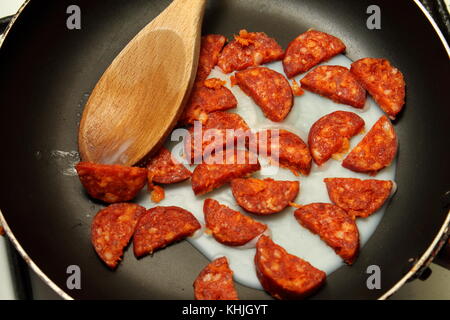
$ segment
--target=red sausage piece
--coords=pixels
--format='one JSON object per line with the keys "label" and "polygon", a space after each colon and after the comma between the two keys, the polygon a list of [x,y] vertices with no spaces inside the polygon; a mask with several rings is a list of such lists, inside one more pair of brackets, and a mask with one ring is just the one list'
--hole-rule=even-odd
{"label": "red sausage piece", "polygon": [[225,44],[226,40],[225,36],[214,34],[209,34],[201,38],[201,42],[199,58],[197,73],[195,81],[197,83],[201,83],[206,80],[209,75],[211,71],[217,63],[219,58],[220,53]]}
{"label": "red sausage piece", "polygon": [[237,107],[237,100],[229,89],[225,87],[223,81],[213,78],[200,83],[192,89],[191,95],[181,117],[181,124],[193,124],[196,119],[204,123],[207,119],[209,114],[218,111],[223,111]]}
{"label": "red sausage piece", "polygon": [[328,98],[338,103],[349,105],[358,108],[364,108],[366,97],[366,92],[350,71],[349,69],[341,66],[333,66],[327,65],[325,66],[319,66],[311,71],[300,81],[303,88]]}
{"label": "red sausage piece", "polygon": [[264,224],[256,221],[247,216],[224,205],[213,199],[206,199],[203,208],[207,230],[208,228],[216,240],[221,243],[228,246],[242,246],[263,233],[268,227]]}
{"label": "red sausage piece", "polygon": [[390,165],[396,154],[398,146],[398,139],[394,128],[388,118],[383,115],[374,125],[367,134],[361,141],[349,154],[343,161],[342,166],[356,172],[365,172],[373,175],[385,167]]}
{"label": "red sausage piece", "polygon": [[247,211],[259,215],[268,215],[282,211],[286,207],[295,199],[299,191],[299,181],[278,181],[268,178],[263,180],[252,178],[243,179],[239,178],[231,181],[231,186],[233,195],[239,205]]}
{"label": "red sausage piece", "polygon": [[226,74],[236,70],[242,70],[252,66],[256,66],[270,62],[282,59],[284,52],[278,43],[274,39],[269,37],[263,32],[248,32],[245,30],[241,30],[239,36],[235,36],[235,39],[227,44],[220,55],[218,65]]}
{"label": "red sausage piece", "polygon": [[236,82],[243,91],[254,100],[256,104],[260,107],[267,118],[275,122],[279,122],[285,119],[292,107],[293,103],[293,94],[289,83],[283,75],[270,69],[263,67],[257,67],[238,72],[235,75]]}
{"label": "red sausage piece", "polygon": [[228,264],[226,257],[222,257],[213,261],[202,270],[194,282],[194,295],[196,300],[238,300],[237,293],[232,279],[233,273]]}
{"label": "red sausage piece", "polygon": [[332,202],[346,211],[350,215],[354,217],[367,217],[381,208],[381,207],[390,196],[394,183],[392,181],[376,180],[374,179],[362,180],[354,178],[325,178],[324,181],[326,185],[329,196]]}
{"label": "red sausage piece", "polygon": [[336,111],[322,117],[313,124],[309,133],[308,142],[311,154],[316,164],[321,165],[331,158],[333,155],[342,153],[347,151],[349,147],[349,139],[360,132],[364,126],[364,120],[355,113],[343,111]]}
{"label": "red sausage piece", "polygon": [[339,39],[326,33],[314,30],[310,30],[300,35],[289,44],[283,61],[284,71],[288,78],[291,78],[299,74],[307,71],[316,65],[331,58],[336,55],[343,52],[346,48],[343,42]]}
{"label": "red sausage piece", "polygon": [[133,199],[144,186],[147,180],[147,169],[143,168],[122,166],[120,165],[110,165],[96,164],[88,162],[80,162],[75,167],[78,173],[79,178],[82,184],[90,196],[108,203],[124,202]]}
{"label": "red sausage piece", "polygon": [[347,212],[335,205],[324,203],[314,203],[300,207],[294,213],[295,217],[300,224],[315,234],[319,235],[321,239],[334,249],[337,254],[342,257],[347,264],[352,264],[356,258],[359,248],[359,234],[358,229],[354,220]]}
{"label": "red sausage piece", "polygon": [[[268,130],[261,131],[257,133],[258,149],[259,154],[270,156],[274,162],[278,162],[282,166],[291,169],[296,175],[299,172],[305,175],[309,174],[311,168],[312,160],[308,147],[302,139],[294,133],[282,129],[278,131],[278,143],[276,142],[277,138],[276,131]],[[256,150],[252,144],[250,144],[250,150]]]}
{"label": "red sausage piece", "polygon": [[170,151],[163,147],[162,147],[158,153],[151,159],[147,165],[148,173],[148,179],[150,184],[153,182],[164,184],[168,184],[180,182],[189,178],[193,174],[174,159]]}
{"label": "red sausage piece", "polygon": [[382,109],[388,114],[391,119],[395,119],[396,115],[402,110],[405,102],[405,82],[402,73],[396,68],[391,65],[387,59],[364,58],[353,62],[350,70],[370,94]]}
{"label": "red sausage piece", "polygon": [[141,257],[148,254],[152,254],[156,250],[163,248],[170,244],[190,236],[201,227],[198,221],[190,212],[179,207],[173,206],[165,207],[159,206],[150,209],[139,219],[133,239],[134,253],[136,257]]}
{"label": "red sausage piece", "polygon": [[192,178],[192,189],[197,196],[211,191],[236,178],[245,177],[254,172],[260,170],[260,165],[255,154],[250,153],[242,150],[237,150],[234,152],[221,152],[215,155],[214,154],[214,159],[221,160],[222,163],[212,163],[212,156],[206,160],[206,162],[199,164],[194,170]]}
{"label": "red sausage piece", "polygon": [[264,289],[274,297],[278,299],[301,299],[313,293],[324,284],[327,275],[322,271],[314,267],[306,261],[296,256],[287,253],[285,249],[274,243],[268,236],[261,236],[257,244],[255,259],[256,272],[259,280]]}
{"label": "red sausage piece", "polygon": [[105,263],[109,267],[114,269],[122,257],[124,249],[129,242],[134,232],[138,219],[147,212],[145,208],[135,204],[129,203],[119,203],[110,205],[97,213],[93,220],[91,228],[91,241],[94,248],[98,255]]}

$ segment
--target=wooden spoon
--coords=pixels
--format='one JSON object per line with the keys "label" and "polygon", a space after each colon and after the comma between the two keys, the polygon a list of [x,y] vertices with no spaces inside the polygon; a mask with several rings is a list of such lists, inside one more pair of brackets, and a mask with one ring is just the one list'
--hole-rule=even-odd
{"label": "wooden spoon", "polygon": [[206,0],[174,0],[161,14],[140,31],[112,62],[96,85],[84,109],[80,125],[78,140],[81,160],[97,163],[131,165],[135,164],[158,149],[175,125],[189,96],[197,70],[201,25]]}

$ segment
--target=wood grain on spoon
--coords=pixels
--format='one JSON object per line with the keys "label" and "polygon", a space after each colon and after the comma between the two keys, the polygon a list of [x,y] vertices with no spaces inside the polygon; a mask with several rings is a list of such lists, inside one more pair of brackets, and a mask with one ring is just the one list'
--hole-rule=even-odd
{"label": "wood grain on spoon", "polygon": [[106,164],[133,165],[160,147],[176,123],[188,98],[195,77],[198,61],[201,25],[206,0],[174,0],[170,6],[136,35],[115,59],[105,72],[95,87],[84,109],[79,130],[79,149],[82,160]]}

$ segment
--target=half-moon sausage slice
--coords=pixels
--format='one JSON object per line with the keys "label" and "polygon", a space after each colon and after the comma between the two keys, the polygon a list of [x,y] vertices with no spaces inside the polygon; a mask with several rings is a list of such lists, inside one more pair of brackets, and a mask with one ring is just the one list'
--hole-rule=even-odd
{"label": "half-moon sausage slice", "polygon": [[325,66],[319,66],[308,73],[305,77],[300,80],[302,88],[318,94],[330,99],[338,103],[349,105],[358,108],[363,108],[366,100],[366,92],[350,71],[350,70],[342,66],[327,65]]}
{"label": "half-moon sausage slice", "polygon": [[[257,141],[258,145],[257,149],[259,155],[265,155],[271,158],[276,163],[291,170],[296,174],[301,173],[304,175],[308,175],[310,171],[312,162],[312,158],[307,145],[299,136],[289,131],[281,129],[272,129],[268,130],[264,130],[257,133]],[[256,150],[252,143],[250,143],[250,150]]]}
{"label": "half-moon sausage slice", "polygon": [[224,205],[213,199],[206,199],[203,208],[205,219],[206,227],[217,241],[225,245],[232,246],[242,246],[263,233],[267,229],[267,225],[256,221],[249,217]]}
{"label": "half-moon sausage slice", "polygon": [[230,73],[236,70],[242,70],[252,66],[256,66],[281,59],[285,53],[278,43],[274,39],[269,37],[264,32],[248,32],[245,30],[241,30],[234,40],[228,43],[224,48],[218,60],[218,65],[224,73]]}
{"label": "half-moon sausage slice", "polygon": [[164,184],[170,184],[180,182],[188,179],[191,177],[192,173],[181,164],[176,161],[172,156],[171,152],[165,148],[163,146],[158,153],[152,158],[147,165],[148,173],[148,180],[150,185],[153,182]]}
{"label": "half-moon sausage slice", "polygon": [[243,179],[239,178],[231,181],[232,193],[238,204],[247,211],[259,215],[268,215],[282,211],[286,207],[295,199],[299,191],[299,181],[278,181],[268,178],[263,180],[252,178]]}
{"label": "half-moon sausage slice", "polygon": [[146,183],[147,179],[147,169],[143,168],[122,166],[123,165],[112,165],[96,164],[89,162],[80,162],[75,166],[80,180],[82,184],[90,196],[108,203],[124,202],[133,199]]}
{"label": "half-moon sausage slice", "polygon": [[347,264],[352,264],[356,258],[359,250],[359,231],[353,218],[345,211],[339,207],[331,204],[323,203],[313,203],[301,207],[294,212],[295,217],[300,224],[315,234],[319,235],[321,239],[334,249],[337,254],[342,257]]}
{"label": "half-moon sausage slice", "polygon": [[238,300],[238,296],[233,281],[233,272],[229,267],[228,262],[226,257],[223,257],[216,259],[206,266],[199,274],[194,283],[194,295],[196,300]]}
{"label": "half-moon sausage slice", "polygon": [[226,39],[223,35],[213,34],[209,34],[202,37],[201,40],[199,59],[196,78],[195,81],[196,83],[200,83],[207,79],[211,71],[217,63],[219,58],[220,53],[225,44]]}
{"label": "half-moon sausage slice", "polygon": [[139,218],[147,212],[145,208],[136,204],[128,203],[113,204],[99,211],[94,218],[91,227],[91,241],[94,248],[100,258],[104,261],[106,265],[112,269],[116,267],[122,256],[124,249],[129,242],[133,234]]}
{"label": "half-moon sausage slice", "polygon": [[348,155],[343,161],[342,166],[356,172],[363,172],[374,175],[380,170],[390,165],[396,154],[398,146],[398,140],[395,130],[390,121],[386,116],[382,116],[373,126],[367,134],[353,150]]}
{"label": "half-moon sausage slice", "polygon": [[314,267],[306,261],[296,256],[289,254],[284,248],[274,243],[269,237],[262,235],[258,241],[256,249],[255,262],[257,276],[264,289],[274,297],[278,299],[302,299],[313,293],[323,285],[326,279],[326,274],[322,271]]}
{"label": "half-moon sausage slice", "polygon": [[183,239],[191,235],[201,227],[196,218],[188,211],[179,207],[173,206],[165,207],[160,206],[149,209],[139,220],[135,232],[133,240],[134,253],[136,257],[141,257],[148,254],[152,254],[155,250],[163,248],[172,243]]}
{"label": "half-moon sausage slice", "polygon": [[[208,158],[202,163],[197,166],[194,170],[192,178],[192,189],[197,196],[211,191],[236,178],[245,177],[256,171],[260,170],[260,165],[256,155],[243,150],[232,150],[232,152],[220,152],[217,154]],[[216,160],[222,163],[212,163]]]}
{"label": "half-moon sausage slice", "polygon": [[314,30],[310,30],[300,35],[289,44],[283,61],[284,71],[288,78],[291,78],[299,74],[307,71],[316,65],[331,58],[336,55],[343,52],[346,48],[343,42],[339,39],[326,33]]}
{"label": "half-moon sausage slice", "polygon": [[381,108],[383,110],[388,114],[391,119],[395,119],[396,115],[402,110],[405,102],[405,82],[402,73],[396,68],[391,65],[389,61],[385,59],[367,58],[363,58],[352,63],[350,70],[371,95]]}
{"label": "half-moon sausage slice", "polygon": [[241,89],[243,91],[254,100],[256,104],[260,107],[267,118],[275,122],[279,122],[285,119],[292,107],[293,103],[293,94],[289,83],[283,75],[270,69],[263,67],[256,67],[235,73],[235,80]]}
{"label": "half-moon sausage slice", "polygon": [[322,117],[313,124],[309,133],[308,142],[311,154],[316,164],[321,165],[331,158],[333,155],[345,152],[349,147],[349,139],[360,132],[364,126],[364,120],[355,113],[343,111],[336,111]]}
{"label": "half-moon sausage slice", "polygon": [[332,202],[346,211],[350,215],[354,217],[362,217],[364,218],[369,216],[381,208],[381,207],[389,197],[393,189],[394,183],[391,181],[370,179],[364,180],[353,178],[325,178],[324,181],[326,185],[329,196]]}

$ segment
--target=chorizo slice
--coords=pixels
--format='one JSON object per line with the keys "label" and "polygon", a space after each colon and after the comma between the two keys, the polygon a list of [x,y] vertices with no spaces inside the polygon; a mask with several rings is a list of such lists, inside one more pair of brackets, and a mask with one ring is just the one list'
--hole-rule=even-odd
{"label": "chorizo slice", "polygon": [[164,207],[158,206],[148,210],[139,220],[137,224],[133,239],[133,246],[135,257],[141,257],[145,255],[150,254],[157,250],[165,247],[170,244],[192,235],[197,230],[201,228],[200,224],[194,216],[188,211],[179,207],[173,206]]}
{"label": "chorizo slice", "polygon": [[386,116],[382,116],[373,126],[363,139],[360,142],[347,156],[343,161],[342,166],[350,170],[357,172],[363,172],[375,175],[377,172],[385,167],[389,166],[395,157],[398,146],[398,140],[395,130],[390,121]]}
{"label": "chorizo slice", "polygon": [[290,300],[304,298],[318,290],[324,283],[326,279],[326,273],[313,266],[308,262],[298,257],[288,253],[285,249],[274,243],[269,237],[262,235],[257,243],[255,259],[254,257],[257,276],[264,289],[270,294],[277,299]]}
{"label": "chorizo slice", "polygon": [[279,122],[285,119],[289,113],[293,105],[293,94],[289,83],[283,75],[273,70],[263,67],[256,67],[235,73],[235,78],[236,84],[240,87],[242,91],[252,98],[261,109],[267,118],[275,122]]}
{"label": "chorizo slice", "polygon": [[106,265],[112,269],[116,268],[123,255],[124,248],[127,246],[134,232],[136,224],[141,216],[145,214],[146,210],[145,208],[136,204],[128,203],[117,203],[109,206],[99,211],[94,218],[91,227],[91,241],[94,248],[99,257],[103,260]]}
{"label": "chorizo slice", "polygon": [[381,108],[391,119],[395,119],[396,115],[401,111],[405,103],[405,83],[403,75],[399,70],[391,65],[389,61],[385,59],[367,58],[363,58],[352,63],[350,71],[370,94]]}
{"label": "chorizo slice", "polygon": [[146,183],[147,179],[147,168],[130,167],[119,165],[111,165],[97,164],[89,162],[80,162],[75,166],[80,180],[83,186],[91,197],[109,203],[125,202],[133,199]]}
{"label": "chorizo slice", "polygon": [[321,239],[335,251],[346,263],[351,264],[355,261],[359,250],[359,231],[353,218],[345,211],[336,205],[325,203],[313,203],[301,207],[294,212],[294,216],[301,225],[309,230],[313,233],[319,235]]}
{"label": "chorizo slice", "polygon": [[323,32],[314,30],[310,30],[296,37],[288,46],[283,62],[284,71],[288,78],[291,78],[299,74],[307,71],[316,65],[320,63],[328,60],[334,56],[345,51],[346,48],[343,42],[338,38]]}
{"label": "chorizo slice", "polygon": [[203,210],[205,218],[206,227],[217,241],[228,246],[242,246],[263,233],[267,229],[267,225],[259,222],[247,216],[224,205],[213,199],[206,199],[204,203]]}
{"label": "chorizo slice", "polygon": [[364,180],[353,178],[325,178],[324,181],[326,185],[329,197],[333,203],[346,211],[351,217],[362,217],[364,218],[369,216],[381,208],[393,191],[394,185],[392,181],[370,179]]}
{"label": "chorizo slice", "polygon": [[170,184],[180,182],[186,180],[190,178],[192,174],[189,170],[185,168],[182,164],[175,160],[170,151],[163,147],[162,147],[154,157],[150,159],[147,165],[148,173],[148,180],[150,185],[153,182],[164,184]]}
{"label": "chorizo slice", "polygon": [[[257,148],[259,155],[264,155],[269,157],[276,163],[293,171],[297,176],[299,172],[304,175],[308,175],[310,171],[312,162],[312,158],[307,145],[300,137],[293,133],[286,130],[281,129],[279,130],[264,130],[257,133]],[[251,141],[250,146],[250,150],[256,150]]]}
{"label": "chorizo slice", "polygon": [[203,123],[207,120],[209,114],[218,111],[223,111],[237,107],[237,101],[235,97],[229,89],[225,87],[223,82],[215,78],[207,80],[193,88],[188,102],[181,117],[181,124],[192,124],[197,120]]}
{"label": "chorizo slice", "polygon": [[194,170],[192,177],[192,188],[195,195],[200,195],[211,191],[236,178],[245,177],[256,171],[260,170],[260,165],[256,155],[247,151],[241,150],[234,150],[231,152],[220,152],[213,156],[208,157],[205,161],[197,166]]}
{"label": "chorizo slice", "polygon": [[200,83],[207,79],[211,71],[217,63],[221,52],[226,42],[226,38],[222,35],[214,34],[209,34],[201,37],[201,43],[200,48],[199,59],[196,77],[195,82]]}
{"label": "chorizo slice", "polygon": [[363,119],[356,114],[351,112],[341,111],[336,111],[322,117],[313,124],[309,132],[308,141],[311,154],[316,164],[321,165],[330,159],[334,155],[340,154],[347,151],[349,147],[349,139],[362,131],[365,123]]}
{"label": "chorizo slice", "polygon": [[[218,111],[209,115],[206,121],[202,125],[201,132],[196,132],[194,125],[188,129],[191,139],[186,139],[185,148],[186,157],[192,162],[198,163],[201,162],[202,158],[212,153],[217,149],[222,149],[227,146],[232,145],[240,139],[245,139],[246,135],[249,135],[250,129],[247,124],[240,115],[232,113]],[[245,140],[242,141],[245,145]]]}
{"label": "chorizo slice", "polygon": [[194,295],[196,300],[238,300],[238,296],[233,281],[233,272],[229,267],[228,262],[226,257],[221,257],[214,260],[205,267],[199,274],[194,283]]}
{"label": "chorizo slice", "polygon": [[308,73],[305,77],[300,80],[302,88],[318,94],[330,99],[338,103],[352,106],[356,108],[363,108],[366,100],[366,91],[348,69],[342,66],[328,65],[323,66],[319,66]]}
{"label": "chorizo slice", "polygon": [[278,60],[282,59],[284,52],[280,45],[276,41],[275,39],[271,38],[266,34],[262,32],[249,32],[245,30],[241,30],[238,36],[236,35],[234,40],[228,43],[223,49],[219,57],[218,65],[224,73],[230,73],[236,70],[242,70],[252,66],[256,66]]}
{"label": "chorizo slice", "polygon": [[232,193],[238,204],[247,211],[259,215],[268,215],[282,211],[286,207],[298,196],[300,183],[298,181],[278,181],[268,178],[263,180],[252,178],[243,179],[241,178],[231,180],[231,185]]}

